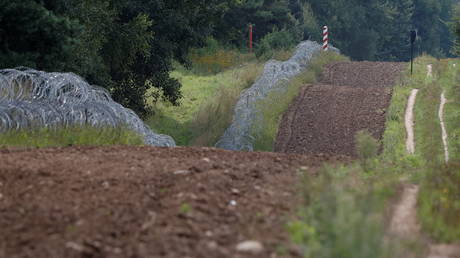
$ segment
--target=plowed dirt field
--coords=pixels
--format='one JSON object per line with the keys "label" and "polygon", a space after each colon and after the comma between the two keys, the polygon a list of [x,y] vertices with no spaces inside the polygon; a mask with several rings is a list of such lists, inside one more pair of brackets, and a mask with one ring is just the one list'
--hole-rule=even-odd
{"label": "plowed dirt field", "polygon": [[[67,257],[245,257],[245,254],[236,252],[235,247],[240,241],[257,240],[264,244],[264,251],[254,257],[270,257],[280,245],[288,243],[284,225],[298,202],[298,173],[305,165],[313,169],[325,162],[337,162],[341,157],[332,158],[322,155],[305,156],[264,153],[231,152],[210,148],[97,147],[63,148],[19,150],[0,150],[0,257],[62,258]],[[300,254],[293,249],[285,255],[296,257]]]}
{"label": "plowed dirt field", "polygon": [[275,146],[277,152],[304,154],[318,153],[337,154],[356,156],[355,147],[355,136],[358,131],[367,130],[377,139],[381,139],[385,128],[386,111],[391,99],[392,88],[405,65],[401,63],[363,62],[342,62],[326,66],[320,84],[305,86],[283,117]]}

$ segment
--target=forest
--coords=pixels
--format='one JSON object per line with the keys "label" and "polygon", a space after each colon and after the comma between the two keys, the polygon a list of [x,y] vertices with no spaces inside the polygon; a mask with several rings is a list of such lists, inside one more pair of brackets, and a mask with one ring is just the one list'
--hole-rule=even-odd
{"label": "forest", "polygon": [[186,67],[190,66],[189,54],[191,50],[203,47],[209,42],[218,42],[219,46],[248,52],[248,27],[251,23],[254,27],[255,55],[260,56],[271,49],[290,49],[303,40],[321,40],[321,27],[325,25],[329,26],[331,43],[345,54],[355,60],[407,61],[409,57],[409,31],[414,30],[418,32],[415,48],[417,54],[426,53],[438,58],[455,56],[460,48],[454,37],[460,35],[460,2],[455,0],[226,0],[15,0],[0,0],[0,68],[28,67],[47,71],[68,72],[76,73],[91,83],[108,89],[116,101],[132,109],[141,116],[147,113],[146,94],[150,88],[158,88],[163,99],[175,105],[180,103],[181,94],[179,81],[169,76],[175,61]]}

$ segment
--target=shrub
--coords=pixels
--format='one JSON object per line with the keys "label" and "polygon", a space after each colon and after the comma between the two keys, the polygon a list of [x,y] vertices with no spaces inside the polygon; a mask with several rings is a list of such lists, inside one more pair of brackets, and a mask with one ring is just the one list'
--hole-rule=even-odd
{"label": "shrub", "polygon": [[218,43],[214,38],[208,38],[205,47],[198,49],[192,49],[189,57],[192,67],[193,72],[200,74],[215,74],[236,66],[243,63],[247,62],[254,57],[250,54],[244,54],[237,50],[226,48]]}
{"label": "shrub", "polygon": [[[393,244],[385,240],[385,234],[382,211],[390,194],[379,194],[377,186],[369,182],[365,185],[348,187],[346,183],[350,181],[351,172],[345,169],[326,167],[317,172],[319,176],[307,175],[303,183],[305,204],[299,214],[299,219],[288,224],[288,230],[293,241],[302,247],[304,257],[312,258],[341,257],[365,258],[370,257],[394,257],[395,248],[388,248]],[[336,178],[343,173],[348,173],[346,178]]]}
{"label": "shrub", "polygon": [[433,168],[422,184],[419,197],[419,217],[425,230],[431,234],[436,240],[444,242],[453,242],[460,239],[460,188],[458,187],[460,184],[460,163],[452,161],[449,165]]}
{"label": "shrub", "polygon": [[256,57],[263,60],[267,60],[274,57],[277,50],[288,50],[294,47],[297,43],[292,33],[286,30],[277,31],[279,30],[274,30],[273,32],[269,33],[263,37],[257,45],[255,51]]}
{"label": "shrub", "polygon": [[361,166],[362,166],[363,170],[367,172],[371,169],[370,165],[371,165],[373,159],[377,157],[380,145],[380,142],[372,136],[369,132],[365,131],[359,131],[356,135],[355,139],[356,147],[356,152],[359,158]]}

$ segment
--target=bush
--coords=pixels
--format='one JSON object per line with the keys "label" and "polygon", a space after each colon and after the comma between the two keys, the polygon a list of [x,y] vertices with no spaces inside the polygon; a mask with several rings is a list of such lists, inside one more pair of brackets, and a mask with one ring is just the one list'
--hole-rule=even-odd
{"label": "bush", "polygon": [[373,159],[377,157],[380,145],[380,142],[372,136],[369,132],[365,131],[359,131],[356,135],[355,139],[356,145],[356,151],[360,161],[360,163],[364,171],[369,172],[371,168],[370,166]]}
{"label": "bush", "polygon": [[244,54],[237,50],[226,48],[218,43],[214,38],[208,38],[205,47],[198,49],[193,49],[189,56],[193,72],[200,74],[215,74],[249,61],[254,58],[252,54]]}
{"label": "bush", "polygon": [[425,230],[431,234],[436,240],[444,242],[454,242],[460,238],[460,220],[459,216],[460,212],[460,183],[460,163],[453,162],[448,165],[440,167],[433,168],[422,184],[419,197],[419,217]]}
{"label": "bush", "polygon": [[288,50],[294,47],[297,43],[294,36],[290,31],[284,30],[279,31],[275,29],[273,32],[269,33],[263,37],[257,45],[255,51],[256,57],[263,60],[267,60],[274,57],[277,50]]}
{"label": "bush", "polygon": [[[294,243],[302,247],[304,257],[310,258],[349,257],[357,258],[380,257],[395,257],[396,248],[389,241],[385,241],[384,219],[382,211],[392,193],[378,192],[386,188],[364,181],[359,185],[346,186],[353,178],[351,168],[338,168],[326,167],[317,172],[319,176],[307,175],[303,183],[305,202],[304,208],[300,210],[299,219],[288,224],[288,230]],[[342,179],[341,174],[347,174]]]}

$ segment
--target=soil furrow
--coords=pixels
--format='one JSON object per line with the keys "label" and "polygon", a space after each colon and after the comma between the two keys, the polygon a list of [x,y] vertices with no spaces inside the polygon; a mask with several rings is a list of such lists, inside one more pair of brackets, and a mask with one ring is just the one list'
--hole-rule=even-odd
{"label": "soil furrow", "polygon": [[303,88],[300,94],[283,117],[274,150],[287,153],[308,154],[317,153],[338,154],[352,156],[356,156],[355,145],[355,136],[358,131],[366,130],[376,138],[381,139],[383,134],[386,118],[385,114],[391,98],[391,88],[395,83],[405,64],[398,63],[366,62],[341,62],[326,66],[323,74],[321,83]]}

